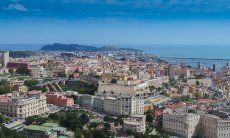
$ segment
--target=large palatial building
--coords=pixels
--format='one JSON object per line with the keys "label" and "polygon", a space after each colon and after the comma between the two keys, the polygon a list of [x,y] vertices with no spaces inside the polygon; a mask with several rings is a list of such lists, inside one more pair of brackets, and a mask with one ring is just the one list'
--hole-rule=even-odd
{"label": "large palatial building", "polygon": [[181,113],[175,112],[177,113],[167,113],[163,115],[163,126],[164,130],[168,132],[168,133],[172,135],[181,137],[186,138],[192,138],[192,137],[197,135],[197,128],[200,118],[199,114],[189,113]]}
{"label": "large palatial building", "polygon": [[23,118],[25,118],[29,116],[41,114],[45,114],[47,110],[46,96],[43,94],[37,91],[33,91],[25,94],[19,95],[19,92],[14,92],[11,94],[5,95],[1,95],[0,98],[0,112],[9,116]]}
{"label": "large palatial building", "polygon": [[144,100],[140,99],[136,98],[138,97],[127,95],[121,95],[123,96],[106,97],[104,99],[104,112],[109,114],[116,115],[131,115],[140,114],[144,114]]}
{"label": "large palatial building", "polygon": [[217,116],[208,114],[201,114],[200,118],[201,120],[201,128],[200,126],[202,133],[202,137],[207,138],[229,138],[230,136],[230,120],[223,119]]}
{"label": "large palatial building", "polygon": [[163,127],[165,131],[167,131],[170,135],[177,136],[185,138],[191,138],[195,136],[197,137],[208,138],[229,138],[230,136],[230,120],[221,118],[215,115],[207,114],[188,113],[184,113],[180,112],[181,113],[176,112],[173,112],[169,113],[165,113],[163,116]]}

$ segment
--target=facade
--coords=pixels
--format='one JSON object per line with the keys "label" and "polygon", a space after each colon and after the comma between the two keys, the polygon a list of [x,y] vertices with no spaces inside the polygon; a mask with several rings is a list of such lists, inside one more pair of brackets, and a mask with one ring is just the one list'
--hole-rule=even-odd
{"label": "facade", "polygon": [[144,100],[142,99],[136,98],[138,97],[128,95],[114,96],[101,96],[83,95],[79,95],[78,98],[78,104],[82,107],[86,108],[87,109],[92,109],[105,112],[106,113],[113,115],[127,115],[144,114]]}
{"label": "facade", "polygon": [[4,68],[6,67],[8,62],[9,62],[9,51],[6,51],[2,53],[2,64]]}
{"label": "facade", "polygon": [[230,136],[230,120],[226,120],[222,119],[217,116],[208,114],[201,114],[200,121],[201,119],[201,131],[202,131],[201,135],[205,138],[229,138]]}
{"label": "facade", "polygon": [[104,112],[110,114],[115,115],[119,115],[119,106],[118,99],[114,97],[105,97],[104,100]]}
{"label": "facade", "polygon": [[7,115],[14,117],[25,118],[29,116],[43,114],[45,114],[47,110],[46,97],[45,95],[39,92],[29,92],[25,94],[19,95],[19,93],[18,92],[14,92],[13,91],[12,96],[5,95],[1,95],[0,100],[0,112]]}
{"label": "facade", "polygon": [[116,115],[131,115],[140,114],[144,114],[144,100],[140,99],[134,96],[124,95],[123,96],[105,97],[104,100],[104,112],[109,114]]}
{"label": "facade", "polygon": [[119,100],[120,106],[122,108],[118,108],[120,109],[120,115],[129,115],[140,114],[144,114],[144,100],[138,99],[137,97],[131,96],[121,96],[120,101]]}
{"label": "facade", "polygon": [[30,125],[25,128],[25,132],[26,132],[28,138],[57,138],[60,134],[61,133],[66,133],[66,128],[59,127],[57,124],[53,123],[45,123],[41,125]]}
{"label": "facade", "polygon": [[176,65],[172,64],[170,64],[168,68],[170,68],[168,70],[169,76],[169,80],[175,80],[176,72]]}
{"label": "facade", "polygon": [[74,105],[74,101],[73,98],[68,98],[62,94],[57,92],[52,92],[54,93],[46,93],[47,100],[47,104],[48,103],[60,106],[66,106],[70,107]]}
{"label": "facade", "polygon": [[57,138],[57,132],[54,131],[52,127],[45,126],[31,125],[25,128],[25,130],[26,134],[28,138]]}
{"label": "facade", "polygon": [[167,113],[163,114],[163,126],[164,130],[168,132],[168,133],[172,135],[181,137],[186,138],[192,138],[192,137],[197,135],[197,129],[200,118],[200,116],[199,114],[187,113],[180,113],[174,112],[176,113]]}
{"label": "facade", "polygon": [[19,85],[17,86],[16,87],[18,92],[23,93],[28,92],[28,87],[24,85]]}
{"label": "facade", "polygon": [[16,62],[8,62],[7,64],[7,68],[10,69],[14,69],[21,68],[26,69],[30,68],[30,65],[28,63]]}
{"label": "facade", "polygon": [[129,116],[131,117],[129,118],[124,119],[124,131],[131,130],[134,132],[143,133],[146,131],[146,116],[144,115],[131,115],[133,116]]}
{"label": "facade", "polygon": [[104,101],[104,97],[102,97],[91,95],[83,94],[79,94],[78,97],[77,101],[80,106],[85,108],[88,109],[92,109],[100,111],[103,111],[104,105],[103,107]]}

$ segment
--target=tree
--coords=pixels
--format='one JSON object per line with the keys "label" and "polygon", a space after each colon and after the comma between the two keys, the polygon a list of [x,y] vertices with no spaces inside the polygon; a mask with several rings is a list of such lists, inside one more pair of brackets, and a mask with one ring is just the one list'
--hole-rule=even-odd
{"label": "tree", "polygon": [[110,83],[117,83],[117,79],[113,78],[113,80],[112,78]]}
{"label": "tree", "polygon": [[30,75],[30,70],[25,68],[19,67],[16,71],[17,74],[26,75]]}
{"label": "tree", "polygon": [[90,127],[93,128],[94,128],[98,127],[99,123],[95,122],[91,123]]}
{"label": "tree", "polygon": [[197,98],[201,98],[202,97],[201,93],[197,92],[195,94],[194,92],[194,97]]}
{"label": "tree", "polygon": [[127,128],[126,133],[128,136],[135,134],[134,133],[132,130],[128,129]]}
{"label": "tree", "polygon": [[7,122],[9,120],[6,116],[2,115],[0,115],[0,124]]}
{"label": "tree", "polygon": [[98,130],[94,130],[93,132],[92,130],[92,134],[93,138],[107,138],[107,136],[105,132],[103,131]]}
{"label": "tree", "polygon": [[24,85],[25,85],[30,88],[31,87],[32,87],[38,84],[39,82],[37,80],[31,79],[33,80],[26,80],[24,81]]}
{"label": "tree", "polygon": [[75,138],[83,138],[83,135],[80,129],[78,128],[76,128],[74,132]]}
{"label": "tree", "polygon": [[14,74],[14,70],[13,69],[9,69],[9,72],[10,74]]}
{"label": "tree", "polygon": [[0,138],[6,138],[5,134],[4,133],[1,129],[0,131]]}
{"label": "tree", "polygon": [[82,123],[87,124],[89,122],[90,118],[88,117],[89,116],[84,113],[83,112],[79,118],[84,122]]}
{"label": "tree", "polygon": [[153,117],[151,113],[147,113],[146,117],[146,121],[150,124],[153,123]]}
{"label": "tree", "polygon": [[110,116],[106,116],[102,119],[106,122],[113,122],[113,118],[109,117]]}
{"label": "tree", "polygon": [[122,126],[124,122],[123,123],[123,119],[120,115],[119,117],[118,115],[117,120],[116,122],[120,123]]}
{"label": "tree", "polygon": [[11,88],[8,81],[6,80],[1,80],[0,83],[0,94],[4,94],[9,93],[11,92]]}
{"label": "tree", "polygon": [[44,123],[48,121],[48,118],[39,116],[37,115],[33,115],[35,116],[30,116],[26,118],[26,122],[24,122],[28,125],[34,124],[38,124],[39,125]]}
{"label": "tree", "polygon": [[111,130],[110,129],[111,125],[110,124],[106,122],[105,124],[104,122],[104,127],[105,131]]}

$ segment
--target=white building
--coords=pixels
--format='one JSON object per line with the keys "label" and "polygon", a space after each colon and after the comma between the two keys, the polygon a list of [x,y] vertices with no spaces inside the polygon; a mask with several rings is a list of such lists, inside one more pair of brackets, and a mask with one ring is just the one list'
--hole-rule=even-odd
{"label": "white building", "polygon": [[175,80],[176,78],[175,79],[176,75],[176,65],[172,64],[170,64],[168,68],[169,76],[169,80]]}
{"label": "white building", "polygon": [[119,115],[119,106],[120,108],[119,104],[118,99],[114,97],[105,97],[104,100],[104,105],[103,103],[104,107],[104,112],[110,114],[115,115]]}
{"label": "white building", "polygon": [[163,114],[163,126],[164,130],[168,132],[171,135],[177,136],[185,138],[192,138],[192,137],[197,135],[196,130],[197,129],[200,118],[200,116],[199,114],[187,113],[181,113],[175,112],[173,113],[167,113]]}
{"label": "white building", "polygon": [[146,116],[144,115],[131,115],[133,116],[129,116],[131,117],[129,118],[124,119],[124,131],[131,130],[134,132],[143,133],[146,131]]}
{"label": "white building", "polygon": [[201,114],[200,118],[201,122],[201,128],[200,132],[202,137],[207,138],[229,138],[230,136],[230,120],[226,120],[222,119],[217,116],[208,114]]}
{"label": "white building", "polygon": [[104,98],[104,112],[114,115],[131,115],[140,114],[144,114],[144,100],[140,99],[137,98],[137,97],[126,95],[122,95],[124,96],[107,97]]}
{"label": "white building", "polygon": [[1,95],[0,98],[0,112],[7,115],[14,117],[25,118],[29,116],[43,114],[45,114],[47,110],[46,95],[39,92],[33,91],[35,92],[29,92],[25,94],[19,95],[19,93],[18,92],[14,92],[13,91],[12,96],[6,95]]}
{"label": "white building", "polygon": [[9,62],[9,51],[6,51],[2,53],[2,64],[4,68],[6,67],[8,62]]}

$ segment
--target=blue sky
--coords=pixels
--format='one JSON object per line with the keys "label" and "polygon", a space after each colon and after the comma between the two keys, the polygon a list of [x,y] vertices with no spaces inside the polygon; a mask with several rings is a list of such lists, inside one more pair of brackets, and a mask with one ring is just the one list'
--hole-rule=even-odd
{"label": "blue sky", "polygon": [[230,44],[230,0],[0,0],[0,43],[51,43],[55,42],[70,43],[95,44],[224,44]]}

